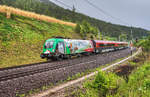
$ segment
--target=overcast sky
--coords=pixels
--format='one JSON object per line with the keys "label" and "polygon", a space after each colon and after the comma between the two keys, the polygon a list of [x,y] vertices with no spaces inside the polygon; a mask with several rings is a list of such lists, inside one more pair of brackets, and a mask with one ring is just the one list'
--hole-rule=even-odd
{"label": "overcast sky", "polygon": [[[83,13],[92,17],[94,17],[98,19],[102,20],[116,24],[120,24],[124,25],[133,26],[144,28],[150,30],[150,0],[87,0],[89,1],[100,8],[101,9],[107,13],[110,15],[108,15],[103,14],[101,11],[100,11],[87,3],[86,0],[49,0],[65,8],[69,8],[63,5],[56,1],[60,1],[66,4],[67,5],[72,6],[74,5],[77,10],[77,12]],[[115,18],[110,17],[112,16],[115,17]]]}

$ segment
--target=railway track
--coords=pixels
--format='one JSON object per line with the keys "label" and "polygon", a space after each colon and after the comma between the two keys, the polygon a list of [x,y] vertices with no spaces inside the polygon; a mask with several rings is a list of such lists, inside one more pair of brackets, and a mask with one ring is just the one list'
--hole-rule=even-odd
{"label": "railway track", "polygon": [[[22,69],[22,68],[26,68],[26,67],[34,67],[34,66],[44,65],[44,64],[54,63],[55,62],[55,63],[59,63],[60,61],[58,62],[58,61],[55,61],[53,60],[53,61],[39,62],[39,63],[32,63],[32,64],[23,64],[23,65],[19,65],[20,66],[6,67],[6,68],[0,68],[0,72],[7,71],[7,70],[13,70],[13,69]],[[98,55],[101,55],[105,53],[109,53],[110,52],[104,51],[104,52],[102,52],[101,54]],[[84,56],[84,57],[87,57],[87,56]],[[73,59],[70,59],[70,60],[73,60]],[[91,55],[94,56],[94,55]],[[64,60],[65,61],[65,60]],[[61,62],[62,62],[62,61]]]}
{"label": "railway track", "polygon": [[119,51],[111,52],[95,55],[93,55],[85,57],[76,58],[69,60],[65,60],[57,62],[44,63],[35,65],[31,65],[27,66],[19,67],[8,69],[0,70],[0,97],[16,97],[16,93],[26,93],[30,90],[36,89],[41,87],[44,85],[49,85],[47,84],[52,83],[54,84],[60,81],[60,80],[64,80],[68,78],[70,76],[77,74],[77,73],[86,71],[86,70],[95,68],[100,66],[101,65],[107,64],[119,58],[125,57],[126,56],[130,54],[130,50],[129,49],[125,49]]}
{"label": "railway track", "polygon": [[[67,64],[68,65],[64,64],[58,64],[60,65],[46,67],[37,69],[36,70],[32,70],[24,71],[19,73],[17,72],[18,73],[13,73],[2,76],[0,76],[0,81],[5,81],[16,78],[27,76],[32,75],[38,73],[44,72],[52,70],[57,70],[55,69],[63,68],[74,65],[75,64],[69,64],[71,65]],[[92,61],[86,62],[83,63],[80,63],[80,65],[88,63],[96,62],[96,60]]]}
{"label": "railway track", "polygon": [[63,68],[74,65],[80,64],[80,65],[88,63],[95,61],[97,61],[94,59],[98,56],[101,56],[106,55],[112,52],[104,52],[104,53],[96,55],[87,56],[73,59],[67,60],[57,61],[49,62],[45,62],[30,64],[25,65],[21,66],[13,67],[8,68],[0,69],[0,82],[3,81],[11,80],[11,79],[27,76],[35,74],[44,72],[57,69],[62,68]]}
{"label": "railway track", "polygon": [[[81,64],[85,64],[90,62],[94,62],[91,60],[91,57],[93,57],[97,55],[93,55],[91,56],[87,56],[90,57],[90,60],[88,57],[88,60],[86,60],[87,57],[73,59],[69,60],[65,60],[57,62],[56,61],[52,62],[46,62],[33,64],[24,66],[20,66],[15,68],[16,67],[10,68],[6,68],[2,70],[0,70],[0,81],[5,81],[10,80],[16,78],[27,76],[32,75],[38,73],[44,72],[57,69],[62,68],[63,68],[74,65]],[[82,61],[79,61],[79,59],[82,59]]]}

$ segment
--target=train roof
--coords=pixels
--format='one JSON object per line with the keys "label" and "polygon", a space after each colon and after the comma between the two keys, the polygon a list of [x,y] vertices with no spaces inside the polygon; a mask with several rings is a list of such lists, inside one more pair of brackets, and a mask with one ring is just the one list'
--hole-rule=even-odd
{"label": "train roof", "polygon": [[116,43],[123,44],[121,43],[126,44],[129,42],[125,42],[115,41],[107,41],[99,40],[95,40],[95,42],[100,43]]}
{"label": "train roof", "polygon": [[[128,44],[128,42],[124,42],[116,41],[110,41],[98,40],[93,40],[97,43],[111,43],[124,44]],[[58,38],[60,37],[56,38],[51,38],[46,40],[46,41],[55,40],[55,39],[58,40],[62,40],[64,38]],[[66,39],[68,38],[64,39],[65,40],[79,40],[81,39]],[[89,41],[91,40],[80,40],[82,41]]]}

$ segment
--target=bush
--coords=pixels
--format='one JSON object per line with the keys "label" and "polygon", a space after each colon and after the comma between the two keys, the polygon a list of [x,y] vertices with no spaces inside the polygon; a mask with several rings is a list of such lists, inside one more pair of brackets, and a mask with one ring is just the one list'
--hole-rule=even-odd
{"label": "bush", "polygon": [[140,66],[136,71],[132,72],[133,73],[129,76],[129,80],[128,83],[122,83],[119,87],[117,91],[117,94],[113,95],[116,97],[120,96],[121,97],[149,97],[150,93],[150,75],[149,77],[150,73],[150,63],[148,63],[144,64],[141,68]]}
{"label": "bush", "polygon": [[150,79],[145,79],[142,86],[143,88],[143,90],[150,90]]}
{"label": "bush", "polygon": [[150,37],[146,38],[148,39],[141,40],[137,43],[135,45],[139,47],[141,46],[145,52],[149,52],[150,50]]}
{"label": "bush", "polygon": [[107,73],[100,71],[99,71],[95,78],[95,80],[91,81],[93,82],[89,81],[84,83],[84,87],[85,89],[84,93],[81,93],[80,96],[83,97],[105,97],[107,94],[107,96],[112,94],[119,86],[122,81],[124,81],[123,79],[112,73]]}

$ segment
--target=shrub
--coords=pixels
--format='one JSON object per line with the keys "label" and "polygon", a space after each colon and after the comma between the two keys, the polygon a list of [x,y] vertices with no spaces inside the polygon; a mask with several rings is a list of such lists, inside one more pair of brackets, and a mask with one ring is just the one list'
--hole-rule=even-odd
{"label": "shrub", "polygon": [[144,90],[150,90],[150,79],[145,79],[142,86]]}
{"label": "shrub", "polygon": [[85,89],[84,93],[81,93],[80,96],[83,97],[105,97],[106,95],[110,95],[115,92],[115,91],[124,80],[116,75],[112,73],[106,73],[101,71],[100,70],[93,81],[88,81],[84,83],[84,87]]}

